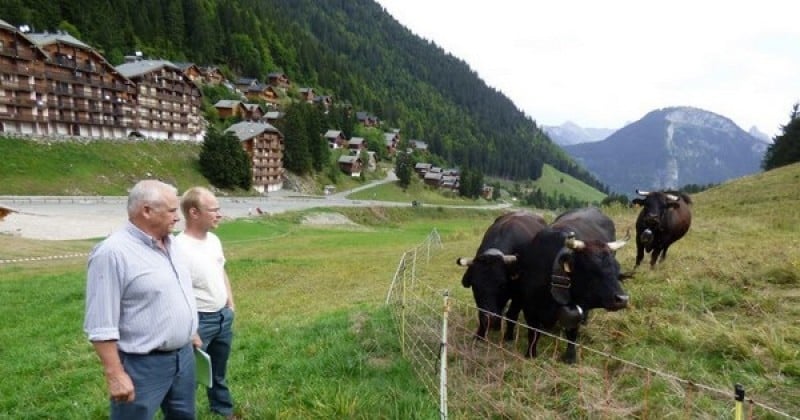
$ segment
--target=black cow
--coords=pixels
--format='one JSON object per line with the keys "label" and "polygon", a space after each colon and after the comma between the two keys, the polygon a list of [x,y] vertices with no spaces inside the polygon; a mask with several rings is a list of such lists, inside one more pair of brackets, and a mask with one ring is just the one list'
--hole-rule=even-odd
{"label": "black cow", "polygon": [[[511,303],[507,316],[516,322],[520,309],[512,298],[514,281],[518,276],[516,256],[522,248],[528,245],[536,234],[547,225],[541,216],[526,212],[512,212],[498,217],[486,231],[474,258],[457,258],[457,264],[468,267],[462,278],[462,285],[467,288],[471,287],[478,311],[479,326],[475,334],[476,338],[485,339],[489,326],[497,330],[500,326],[500,321],[497,315],[503,314],[506,305],[511,299]],[[509,323],[506,333],[507,338],[513,337],[513,326]]]}
{"label": "black cow", "polygon": [[644,256],[645,251],[651,254],[651,269],[655,266],[660,253],[662,263],[665,259],[667,251],[671,244],[683,237],[689,229],[691,222],[691,214],[690,210],[691,198],[685,193],[673,191],[657,192],[651,192],[636,190],[637,194],[645,197],[632,200],[633,204],[641,205],[642,209],[638,216],[636,223],[636,239],[637,251],[635,267],[639,266]]}
{"label": "black cow", "polygon": [[587,322],[589,310],[596,308],[603,308],[609,311],[616,311],[626,307],[629,299],[621,285],[622,276],[619,264],[615,257],[615,251],[626,244],[624,240],[616,241],[614,222],[594,207],[569,211],[561,215],[548,227],[540,231],[529,246],[525,248],[519,259],[522,276],[520,280],[521,305],[528,325],[534,328],[529,331],[526,355],[534,358],[537,353],[537,343],[540,336],[539,330],[551,330],[558,324],[564,329],[568,344],[562,359],[568,363],[575,363],[576,357],[575,343],[578,337],[579,324]]}

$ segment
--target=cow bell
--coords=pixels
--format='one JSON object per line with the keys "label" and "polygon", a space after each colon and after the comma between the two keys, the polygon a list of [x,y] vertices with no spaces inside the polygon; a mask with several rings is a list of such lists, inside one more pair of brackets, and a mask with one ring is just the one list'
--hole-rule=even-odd
{"label": "cow bell", "polygon": [[558,308],[557,318],[558,322],[563,328],[568,329],[576,328],[580,323],[583,319],[584,315],[582,308],[578,305],[571,307],[569,305],[565,305]]}

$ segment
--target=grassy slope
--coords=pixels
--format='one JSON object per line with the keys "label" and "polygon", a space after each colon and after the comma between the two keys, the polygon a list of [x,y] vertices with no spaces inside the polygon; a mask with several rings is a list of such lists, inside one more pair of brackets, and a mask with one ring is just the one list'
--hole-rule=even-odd
{"label": "grassy slope", "polygon": [[[182,142],[137,142],[117,141],[67,142],[34,141],[0,137],[0,156],[4,157],[0,168],[0,195],[125,195],[129,187],[139,179],[153,177],[172,183],[182,190],[185,186],[209,184],[197,169],[197,158],[200,151],[200,145]],[[419,185],[403,191],[392,184],[360,192],[350,197],[354,199],[372,199],[388,201],[409,201],[418,200],[431,204],[472,204],[477,202],[456,197],[447,197]],[[587,201],[601,201],[604,195],[570,176],[562,174],[546,164],[543,177],[532,184],[549,193],[554,191],[576,196]],[[341,191],[361,186],[364,181],[342,175],[336,180],[337,189]],[[327,176],[319,175],[312,180],[317,186],[314,191],[321,194],[323,185],[331,183]],[[384,173],[382,168],[379,174],[367,174],[367,181],[375,179]],[[476,204],[486,204],[479,200]]]}

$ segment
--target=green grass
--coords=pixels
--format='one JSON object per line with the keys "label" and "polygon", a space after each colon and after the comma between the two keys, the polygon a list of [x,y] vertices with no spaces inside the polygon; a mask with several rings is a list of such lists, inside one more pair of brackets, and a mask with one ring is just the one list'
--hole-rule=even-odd
{"label": "green grass", "polygon": [[[460,286],[461,271],[453,263],[456,257],[473,254],[485,229],[500,212],[432,207],[317,209],[342,213],[361,226],[354,228],[299,225],[304,213],[290,213],[223,224],[218,232],[224,243],[237,303],[236,336],[229,380],[242,413],[251,418],[437,418],[437,396],[421,386],[432,378],[419,378],[400,351],[395,324],[383,302],[401,254],[417,244],[435,227],[445,245],[420,272],[434,290],[449,289],[455,301],[471,305],[471,291]],[[625,286],[632,298],[629,309],[615,313],[595,312],[582,332],[581,343],[658,371],[730,392],[740,382],[755,400],[797,416],[800,412],[800,233],[800,164],[724,184],[694,196],[693,223],[688,235],[671,248],[666,262],[654,270],[642,266]],[[0,333],[0,418],[105,418],[107,411],[101,366],[81,330],[85,276],[85,258],[34,263],[0,265],[1,316],[6,326]],[[512,362],[505,385],[488,389],[486,373],[470,365],[448,379],[454,390],[474,381],[474,392],[450,394],[451,413],[458,418],[486,418],[501,412],[513,417],[524,418],[528,401],[545,404],[542,413],[572,418],[587,416],[581,405],[587,395],[606,395],[615,415],[643,416],[641,401],[647,395],[647,417],[667,416],[685,418],[684,404],[690,398],[694,416],[713,418],[729,415],[730,398],[714,402],[698,391],[688,395],[669,381],[654,376],[645,388],[646,375],[584,350],[579,366],[565,366],[556,360],[552,338],[542,340],[542,356],[531,362]],[[93,241],[36,241],[0,236],[0,254],[19,256],[88,251]],[[604,209],[615,221],[620,235],[633,226],[638,209],[618,207]],[[451,317],[451,327],[461,325],[467,336],[474,327],[474,310],[466,306]],[[616,254],[625,272],[634,268],[635,246],[631,243]],[[507,390],[510,396],[497,407],[482,403],[483,397]],[[568,384],[582,382],[585,390],[580,394]],[[778,418],[766,412],[755,410],[758,418]],[[205,402],[200,398],[202,418],[207,418]],[[521,394],[510,391],[517,380]]]}
{"label": "green grass", "polygon": [[407,202],[418,201],[426,205],[443,205],[474,206],[492,204],[492,202],[482,199],[475,200],[459,197],[456,192],[446,192],[424,185],[420,179],[414,179],[409,187],[405,189],[401,188],[397,182],[386,183],[375,186],[353,193],[347,195],[347,199],[360,200],[371,200],[397,202]]}
{"label": "green grass", "polygon": [[[600,203],[607,195],[603,193],[567,174],[561,172],[550,165],[544,164],[542,172],[542,176],[536,180],[523,183],[519,191],[523,196],[537,189],[550,196],[561,194],[568,197],[572,196],[583,202],[594,203],[592,202]],[[512,182],[501,180],[495,180],[490,178],[486,181],[497,181],[507,189],[511,191],[515,191],[516,187]]]}
{"label": "green grass", "polygon": [[0,137],[0,153],[4,161],[0,168],[0,177],[3,181],[0,191],[0,195],[127,195],[127,190],[137,181],[144,178],[157,178],[183,189],[193,185],[208,185],[207,181],[198,173],[197,160],[201,145],[183,142],[149,141],[93,141],[89,142],[40,140],[36,141]]}

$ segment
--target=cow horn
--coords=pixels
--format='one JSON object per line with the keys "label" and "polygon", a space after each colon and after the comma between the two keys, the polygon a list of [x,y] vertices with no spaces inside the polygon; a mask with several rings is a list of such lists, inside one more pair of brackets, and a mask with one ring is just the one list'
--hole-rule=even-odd
{"label": "cow horn", "polygon": [[457,259],[456,263],[460,266],[469,266],[473,263],[474,259],[473,258],[461,257]]}
{"label": "cow horn", "polygon": [[671,194],[666,194],[666,198],[670,201],[678,201],[679,199],[679,197],[675,195]]}
{"label": "cow horn", "polygon": [[617,241],[609,242],[607,243],[608,247],[613,251],[615,251],[623,247],[627,242],[628,241],[622,240],[615,240]]}
{"label": "cow horn", "polygon": [[650,192],[637,189],[636,188],[636,193],[639,195],[643,196],[647,196],[651,193]]}
{"label": "cow horn", "polygon": [[518,262],[517,261],[517,256],[515,255],[503,255],[503,259],[504,263],[509,264]]}
{"label": "cow horn", "polygon": [[586,246],[585,242],[578,240],[573,237],[571,237],[565,240],[565,246],[570,249],[575,250],[577,250],[585,248]]}

